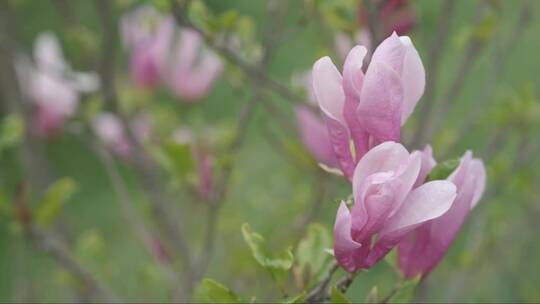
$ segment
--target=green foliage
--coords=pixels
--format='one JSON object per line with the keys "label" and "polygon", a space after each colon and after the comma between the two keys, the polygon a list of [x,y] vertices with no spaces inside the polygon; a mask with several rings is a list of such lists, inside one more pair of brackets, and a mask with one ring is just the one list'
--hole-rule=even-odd
{"label": "green foliage", "polygon": [[330,302],[336,304],[340,303],[343,304],[343,303],[347,304],[352,303],[350,299],[348,299],[346,295],[341,292],[336,286],[332,287],[330,297]]}
{"label": "green foliage", "polygon": [[55,219],[62,209],[64,205],[72,196],[77,191],[77,186],[74,180],[70,178],[63,178],[58,180],[50,186],[49,186],[35,211],[35,220],[40,225],[48,225]]}
{"label": "green foliage", "polygon": [[188,16],[190,20],[194,24],[207,32],[211,31],[209,25],[213,17],[211,13],[203,1],[195,0],[190,2],[188,9]]}
{"label": "green foliage", "polygon": [[436,165],[429,174],[426,179],[426,181],[441,180],[448,178],[449,175],[458,167],[460,163],[460,159],[450,159],[452,160],[447,160]]}
{"label": "green foliage", "polygon": [[301,293],[295,296],[289,298],[284,301],[283,301],[280,303],[288,304],[305,303],[305,297],[306,293],[304,292]]}
{"label": "green foliage", "polygon": [[24,123],[21,117],[14,114],[12,114],[5,117],[0,127],[0,153],[4,150],[15,146],[21,142],[24,131]]}
{"label": "green foliage", "polygon": [[412,279],[400,282],[397,287],[395,294],[392,296],[391,301],[393,303],[410,303],[413,299],[416,288],[420,282],[421,276],[419,275]]}
{"label": "green foliage", "polygon": [[385,256],[384,260],[392,269],[396,271],[396,273],[400,274],[399,267],[398,269],[397,262],[397,250],[393,249]]}
{"label": "green foliage", "polygon": [[302,278],[308,278],[308,282],[314,280],[318,280],[323,273],[330,260],[329,255],[324,252],[327,248],[332,248],[332,240],[330,234],[324,225],[314,223],[316,224],[310,224],[307,229],[307,234],[299,243],[295,253],[297,265],[294,270],[296,275]]}
{"label": "green foliage", "polygon": [[205,278],[201,282],[197,287],[194,294],[194,301],[201,303],[240,303],[244,302],[237,297],[233,291],[221,284],[211,279]]}
{"label": "green foliage", "polygon": [[276,254],[272,254],[264,238],[259,234],[252,231],[250,225],[246,223],[242,226],[242,232],[245,242],[249,247],[256,262],[268,271],[278,286],[281,286],[287,278],[288,272],[293,265],[294,257],[290,248],[282,250]]}
{"label": "green foliage", "polygon": [[182,143],[171,140],[162,145],[161,149],[157,150],[156,156],[161,164],[175,180],[180,182],[188,180],[192,177],[195,169],[195,161],[191,143]]}
{"label": "green foliage", "polygon": [[373,286],[366,298],[364,302],[370,304],[378,303],[379,301],[379,295],[377,286]]}
{"label": "green foliage", "polygon": [[333,1],[321,0],[313,0],[313,5],[314,7],[322,17],[324,23],[328,25],[332,30],[352,32],[358,27],[356,14],[357,10],[357,2],[353,0],[337,0]]}

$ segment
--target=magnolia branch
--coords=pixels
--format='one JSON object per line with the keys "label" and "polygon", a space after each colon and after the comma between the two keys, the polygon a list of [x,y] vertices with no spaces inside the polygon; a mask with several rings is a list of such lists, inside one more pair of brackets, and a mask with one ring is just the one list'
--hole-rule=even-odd
{"label": "magnolia branch", "polygon": [[177,1],[172,0],[173,14],[178,25],[181,26],[192,29],[201,35],[205,41],[206,44],[228,61],[242,70],[253,80],[259,85],[264,88],[274,92],[283,97],[287,101],[297,104],[303,104],[310,107],[311,105],[307,104],[302,97],[297,95],[286,86],[271,78],[267,72],[259,66],[250,64],[240,57],[232,50],[228,47],[217,43],[214,39],[203,30],[191,22],[185,14],[185,7],[181,7]]}
{"label": "magnolia branch", "polygon": [[116,91],[114,77],[114,56],[116,45],[115,25],[112,14],[111,3],[106,0],[95,0],[103,28],[102,35],[103,35],[101,61],[99,73],[101,78],[102,92],[105,101],[115,110],[122,121],[125,130],[130,144],[134,147],[133,151],[135,169],[141,177],[143,186],[150,197],[153,212],[157,223],[170,241],[174,243],[177,252],[183,260],[184,264],[188,269],[189,274],[191,271],[191,257],[188,242],[185,236],[185,230],[181,226],[181,220],[174,219],[168,209],[171,201],[169,193],[163,186],[166,183],[161,182],[159,171],[153,161],[144,151],[144,149],[135,137],[126,119],[119,109],[118,98]]}

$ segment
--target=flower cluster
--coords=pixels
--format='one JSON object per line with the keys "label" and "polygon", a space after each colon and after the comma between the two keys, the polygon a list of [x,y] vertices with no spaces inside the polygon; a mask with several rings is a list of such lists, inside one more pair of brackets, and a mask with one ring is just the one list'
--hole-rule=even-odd
{"label": "flower cluster", "polygon": [[150,6],[140,6],[122,17],[120,29],[124,47],[131,53],[130,66],[130,72],[132,80],[141,87],[154,87],[163,82],[173,94],[186,101],[195,101],[207,95],[216,79],[222,73],[223,65],[218,56],[204,47],[203,39],[198,33],[190,29],[176,28],[173,16],[163,16]]}
{"label": "flower cluster", "polygon": [[425,180],[435,165],[430,145],[423,151],[409,152],[400,142],[401,128],[412,113],[424,90],[425,82],[425,72],[419,55],[410,39],[393,33],[378,46],[373,53],[369,65],[364,69],[364,63],[367,50],[364,46],[355,46],[349,53],[345,61],[342,75],[327,56],[320,59],[313,66],[313,89],[327,127],[329,143],[343,173],[352,184],[354,203],[351,209],[342,201],[337,214],[335,225],[335,256],[339,264],[350,273],[371,267],[395,247],[399,247],[399,265],[404,275],[410,277],[419,274],[427,274],[442,258],[470,210],[480,200],[485,184],[485,170],[482,162],[467,152],[454,172],[445,180]]}
{"label": "flower cluster", "polygon": [[65,60],[61,50],[60,44],[56,36],[49,32],[44,32],[37,36],[34,46],[34,61],[21,55],[18,59],[16,67],[20,85],[23,92],[33,105],[32,129],[36,135],[46,137],[54,135],[61,131],[66,121],[76,113],[81,93],[89,93],[98,89],[99,83],[97,76],[93,73],[83,73],[74,71]]}

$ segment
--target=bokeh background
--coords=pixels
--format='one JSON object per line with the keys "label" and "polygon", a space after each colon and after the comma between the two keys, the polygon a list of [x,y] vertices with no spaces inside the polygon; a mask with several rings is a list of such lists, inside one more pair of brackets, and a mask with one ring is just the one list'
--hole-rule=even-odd
{"label": "bokeh background", "polygon": [[[469,149],[485,161],[488,169],[487,191],[478,206],[471,214],[448,255],[417,292],[417,300],[449,302],[534,302],[540,300],[540,243],[538,238],[540,209],[539,140],[540,102],[538,92],[540,69],[540,2],[523,0],[503,1],[469,1],[419,0],[408,2],[409,9],[414,12],[415,24],[409,33],[421,56],[426,70],[428,91],[405,127],[404,141],[412,150],[431,142],[438,160],[456,158]],[[118,93],[127,104],[124,108],[136,107],[147,109],[163,130],[173,125],[189,126],[195,133],[208,139],[218,161],[231,157],[235,159],[226,200],[220,210],[214,255],[205,276],[218,280],[246,298],[274,299],[279,292],[265,273],[254,261],[242,237],[240,226],[247,222],[276,248],[295,246],[302,236],[301,223],[307,216],[331,229],[338,201],[350,195],[350,187],[345,181],[318,168],[300,142],[297,133],[293,106],[278,94],[257,92],[256,86],[239,70],[229,63],[207,98],[192,104],[179,100],[164,89],[142,90],[130,83],[128,72],[129,60],[118,39],[112,54]],[[38,140],[39,150],[35,150],[47,163],[46,173],[51,181],[68,177],[76,184],[76,191],[65,203],[57,216],[53,230],[62,232],[75,257],[124,299],[132,301],[167,301],[171,297],[166,276],[134,235],[124,216],[102,160],[85,138],[76,132],[67,131],[53,138]],[[334,36],[338,31],[350,34],[360,27],[357,1],[229,1],[209,0],[203,2],[216,16],[231,10],[248,18],[254,41],[260,43],[265,31],[276,31],[281,37],[274,42],[275,50],[266,67],[271,77],[302,94],[293,84],[293,75],[308,70],[319,57],[330,53],[335,59]],[[45,253],[35,248],[25,236],[10,210],[18,185],[28,179],[21,168],[18,148],[5,148],[0,153],[0,301],[70,301],[80,299],[79,284]],[[31,53],[34,40],[41,31],[52,31],[59,37],[66,59],[78,70],[99,70],[102,47],[103,18],[95,1],[39,0],[2,0],[3,19],[8,14],[13,22],[2,30],[2,40],[15,41],[21,52]],[[206,206],[166,177],[162,180],[175,192],[174,199],[169,202],[186,229],[193,248],[202,247]],[[384,295],[397,280],[394,271],[387,263],[381,263],[367,273],[359,276],[349,291],[350,298],[362,300],[375,285]],[[116,159],[116,163],[139,212],[151,226],[149,207],[141,182],[130,161]],[[254,110],[253,119],[245,127],[247,136],[235,155],[222,155],[222,143],[234,137],[239,116],[243,106],[254,93],[263,100]],[[114,23],[107,31],[118,31],[118,21],[121,15],[142,1],[110,1]],[[101,98],[98,93],[83,97],[81,109]],[[170,10],[169,1],[147,1],[161,10]],[[80,130],[85,122],[82,117],[72,122],[66,129]],[[432,104],[430,123],[424,124],[427,103]],[[2,116],[7,118],[6,95],[2,95]],[[270,6],[287,7],[278,12]],[[425,133],[418,139],[418,128]],[[152,136],[166,136],[158,132]]]}

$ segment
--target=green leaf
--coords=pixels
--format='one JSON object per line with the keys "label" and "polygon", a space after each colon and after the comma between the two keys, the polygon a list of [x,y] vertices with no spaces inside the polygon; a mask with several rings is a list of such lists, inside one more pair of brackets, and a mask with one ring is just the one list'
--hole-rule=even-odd
{"label": "green leaf", "polygon": [[287,304],[292,304],[301,303],[305,303],[305,297],[306,293],[304,292],[302,292],[302,293],[290,298],[283,301],[280,303]]}
{"label": "green leaf", "polygon": [[377,286],[373,286],[371,290],[367,296],[365,300],[365,303],[371,304],[373,303],[377,303],[379,302],[378,297],[379,299],[379,295]]}
{"label": "green leaf", "polygon": [[195,302],[206,303],[241,303],[240,299],[235,295],[235,293],[228,288],[221,284],[211,279],[205,278],[201,282],[196,289],[194,294],[194,298]]}
{"label": "green leaf", "polygon": [[400,283],[395,294],[394,295],[391,299],[392,304],[393,303],[410,303],[414,296],[415,290],[419,283],[421,278],[421,275],[419,275],[414,278],[409,280],[403,281]]}
{"label": "green leaf", "polygon": [[209,28],[210,21],[211,19],[211,15],[208,9],[203,1],[197,0],[193,0],[190,4],[188,8],[188,16],[191,21],[197,26],[207,31]]}
{"label": "green leaf", "polygon": [[429,174],[426,179],[426,183],[427,181],[438,180],[442,180],[448,178],[449,175],[458,167],[460,163],[460,159],[451,159],[453,160],[448,160],[440,163],[435,166]]}
{"label": "green leaf", "polygon": [[179,143],[174,141],[170,141],[164,144],[164,154],[166,165],[170,171],[172,175],[178,178],[183,179],[195,170],[195,162],[192,150],[192,147],[190,143]]}
{"label": "green leaf", "polygon": [[331,291],[330,300],[331,303],[352,303],[346,296],[346,295],[341,292],[338,288],[334,286]]}
{"label": "green leaf", "polygon": [[328,248],[332,247],[332,239],[326,227],[320,224],[313,223],[309,225],[307,229],[307,234],[299,243],[295,253],[297,264],[297,271],[302,274],[302,277],[307,274],[310,279],[317,279],[322,273],[329,261],[329,255],[325,254],[324,250]]}
{"label": "green leaf", "polygon": [[398,269],[397,262],[397,251],[394,249],[393,249],[386,255],[384,259],[387,264],[391,267],[399,274],[400,274],[399,267]]}
{"label": "green leaf", "polygon": [[264,238],[259,234],[252,231],[248,223],[242,225],[242,232],[245,241],[250,248],[257,263],[269,271],[275,282],[281,287],[283,282],[287,279],[288,271],[292,266],[294,258],[290,248],[285,249],[276,254],[271,254]]}
{"label": "green leaf", "polygon": [[0,153],[4,150],[12,147],[18,144],[21,140],[23,136],[24,132],[24,124],[23,119],[19,116],[14,114],[10,114],[3,120],[0,131]]}
{"label": "green leaf", "polygon": [[52,222],[59,213],[64,205],[75,192],[77,187],[75,181],[70,178],[63,178],[58,180],[50,186],[48,188],[35,211],[36,222],[41,225],[46,225]]}

